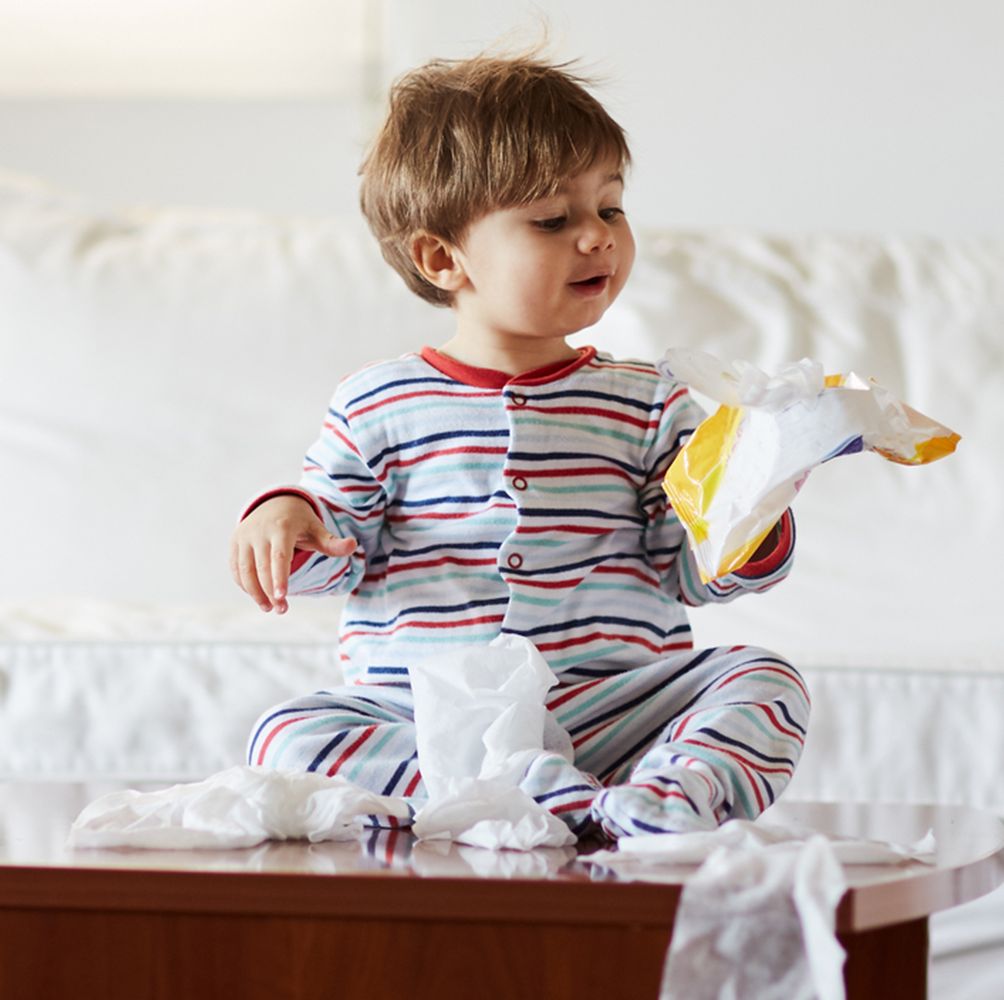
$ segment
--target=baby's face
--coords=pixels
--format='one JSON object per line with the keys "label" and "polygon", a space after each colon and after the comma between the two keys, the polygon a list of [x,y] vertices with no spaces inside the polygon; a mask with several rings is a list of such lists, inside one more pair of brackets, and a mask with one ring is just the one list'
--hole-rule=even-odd
{"label": "baby's face", "polygon": [[595,324],[621,291],[634,261],[634,239],[622,206],[623,181],[615,164],[601,163],[570,179],[555,196],[525,205],[492,211],[469,226],[458,253],[467,279],[453,301],[461,325],[470,330],[479,328],[499,334],[560,338]]}

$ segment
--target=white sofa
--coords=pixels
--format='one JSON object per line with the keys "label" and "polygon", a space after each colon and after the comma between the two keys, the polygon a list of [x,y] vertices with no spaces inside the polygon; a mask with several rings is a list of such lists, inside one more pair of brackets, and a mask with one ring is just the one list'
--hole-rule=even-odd
{"label": "white sofa", "polygon": [[[284,618],[262,615],[231,584],[225,558],[228,534],[244,499],[264,486],[293,479],[338,377],[363,363],[445,339],[450,316],[413,298],[381,260],[361,220],[147,209],[108,216],[36,179],[0,176],[0,777],[192,780],[241,760],[245,732],[268,704],[337,679],[337,601],[299,601]],[[899,468],[870,455],[841,459],[815,472],[796,502],[799,537],[795,571],[777,591],[693,615],[699,643],[743,640],[775,648],[804,668],[815,702],[803,764],[788,794],[802,798],[964,803],[1004,813],[1004,657],[998,623],[1004,543],[999,511],[1004,489],[1004,247],[986,243],[846,236],[770,237],[747,232],[640,232],[636,270],[621,299],[598,327],[576,337],[622,356],[658,357],[671,344],[691,345],[769,366],[804,356],[877,378],[907,402],[956,429],[964,437],[956,455],[927,468]],[[977,998],[1004,943],[1004,893],[934,921],[934,996]]]}

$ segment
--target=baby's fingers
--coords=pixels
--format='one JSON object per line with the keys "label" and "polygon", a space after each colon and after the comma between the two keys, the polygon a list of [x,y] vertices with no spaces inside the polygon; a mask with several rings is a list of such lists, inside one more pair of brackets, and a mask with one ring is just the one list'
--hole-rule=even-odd
{"label": "baby's fingers", "polygon": [[240,586],[255,602],[264,611],[271,611],[272,603],[262,588],[259,577],[255,553],[248,545],[241,548],[238,554],[238,566],[240,578]]}
{"label": "baby's fingers", "polygon": [[271,576],[271,592],[274,606],[279,614],[285,613],[288,609],[287,594],[288,580],[292,557],[292,550],[283,544],[274,544],[271,548],[270,568]]}

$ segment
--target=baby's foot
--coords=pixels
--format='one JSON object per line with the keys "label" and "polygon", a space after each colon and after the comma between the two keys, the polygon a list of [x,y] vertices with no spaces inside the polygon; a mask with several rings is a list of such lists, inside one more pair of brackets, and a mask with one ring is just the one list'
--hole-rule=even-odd
{"label": "baby's foot", "polygon": [[559,754],[544,751],[534,759],[520,783],[520,787],[537,802],[564,822],[578,838],[592,830],[591,806],[596,795],[602,789],[602,784],[592,775],[578,770]]}
{"label": "baby's foot", "polygon": [[719,825],[712,807],[712,789],[706,776],[684,767],[677,767],[663,773],[645,772],[634,774],[630,783],[604,789],[594,800],[591,812],[593,818],[608,837],[616,838],[641,834],[694,832],[714,829]]}

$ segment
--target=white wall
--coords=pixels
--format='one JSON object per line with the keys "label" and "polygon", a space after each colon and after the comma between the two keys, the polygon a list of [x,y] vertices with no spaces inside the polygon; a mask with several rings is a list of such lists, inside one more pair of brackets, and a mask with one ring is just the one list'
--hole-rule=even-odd
{"label": "white wall", "polygon": [[[787,233],[821,230],[1004,238],[1004,129],[1000,128],[1004,85],[1004,5],[991,0],[760,0],[620,0],[500,0],[490,5],[454,0],[372,0],[382,6],[382,79],[431,56],[460,57],[507,35],[516,46],[540,38],[542,18],[549,23],[553,51],[560,57],[581,56],[586,68],[606,78],[598,93],[630,132],[637,163],[628,195],[636,224],[695,227],[736,225]],[[355,171],[374,113],[372,106],[320,99],[229,101],[23,99],[0,101],[0,164],[76,187],[105,205],[139,201],[251,207],[280,213],[355,212]]]}

